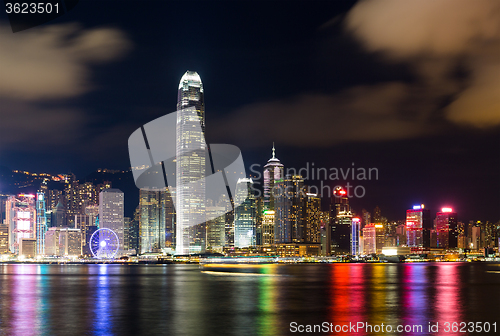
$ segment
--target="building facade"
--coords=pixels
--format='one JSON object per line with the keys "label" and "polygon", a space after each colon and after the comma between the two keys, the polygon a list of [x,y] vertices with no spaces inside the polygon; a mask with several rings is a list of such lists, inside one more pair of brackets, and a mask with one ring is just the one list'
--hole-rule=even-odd
{"label": "building facade", "polygon": [[241,204],[235,209],[234,222],[234,246],[238,248],[242,248],[254,246],[256,245],[256,209],[255,196],[253,192],[253,180],[250,178],[243,178],[238,180],[237,184],[235,196],[237,203]]}
{"label": "building facade", "polygon": [[274,198],[274,190],[275,182],[284,179],[284,166],[277,157],[276,159],[274,146],[273,144],[272,153],[272,158],[268,160],[267,164],[264,166],[264,170],[263,174],[264,180],[263,186],[264,206],[265,210],[275,210]]}
{"label": "building facade", "polygon": [[340,187],[337,187],[333,192],[331,208],[331,233],[330,254],[349,254],[351,250],[351,240],[352,212],[348,200],[347,191]]}
{"label": "building facade", "polygon": [[440,212],[437,213],[434,223],[434,229],[436,233],[436,247],[445,249],[456,248],[458,247],[458,238],[459,234],[458,229],[457,214],[450,208],[442,208]]}
{"label": "building facade", "polygon": [[206,247],[205,183],[207,156],[207,149],[204,135],[205,127],[205,116],[204,93],[203,85],[200,76],[195,71],[187,71],[181,78],[178,89],[176,140],[176,254],[183,254],[204,252]]}
{"label": "building facade", "polygon": [[36,245],[37,255],[45,255],[45,233],[47,229],[46,217],[45,208],[45,196],[43,192],[38,192],[36,195]]}
{"label": "building facade", "polygon": [[167,191],[148,190],[140,189],[139,211],[140,213],[139,221],[140,243],[140,253],[155,252],[160,252],[161,248],[165,248],[166,236],[166,216],[167,218],[166,206],[167,202],[171,200]]}
{"label": "building facade", "polygon": [[16,196],[9,196],[6,202],[6,222],[9,227],[9,248],[11,253],[18,254],[19,252],[19,246],[22,239],[36,239],[36,212],[35,195],[29,194],[20,194]]}
{"label": "building facade", "polygon": [[423,204],[414,206],[413,209],[408,209],[406,213],[406,227],[407,239],[406,244],[410,247],[417,247],[430,248],[430,241],[431,237],[430,232],[432,228],[432,223],[430,217],[430,212]]}
{"label": "building facade", "polygon": [[[100,192],[99,197],[99,228],[108,228],[115,232],[119,240],[119,250],[123,251],[124,247],[124,194],[120,189],[109,188],[111,189],[106,189]],[[119,255],[122,252],[118,252]]]}

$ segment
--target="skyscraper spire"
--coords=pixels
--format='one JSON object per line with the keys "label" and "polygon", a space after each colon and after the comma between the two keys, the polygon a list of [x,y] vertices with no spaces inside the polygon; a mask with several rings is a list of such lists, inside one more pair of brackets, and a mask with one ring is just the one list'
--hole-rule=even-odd
{"label": "skyscraper spire", "polygon": [[272,155],[272,159],[276,159],[275,154],[275,146],[273,141]]}

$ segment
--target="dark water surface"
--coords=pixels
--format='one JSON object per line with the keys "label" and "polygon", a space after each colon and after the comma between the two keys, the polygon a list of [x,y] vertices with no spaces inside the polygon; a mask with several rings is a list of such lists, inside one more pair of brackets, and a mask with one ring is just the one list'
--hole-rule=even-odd
{"label": "dark water surface", "polygon": [[[484,263],[424,263],[420,264],[333,264],[311,265],[265,265],[250,269],[250,274],[204,273],[196,265],[32,265],[26,264],[0,265],[0,335],[279,335],[299,335],[290,331],[290,323],[295,322],[299,325],[319,325],[326,322],[336,325],[346,325],[361,322],[373,325],[423,325],[422,332],[399,333],[403,335],[500,335],[500,265]],[[444,332],[445,322],[491,322],[490,333]],[[356,331],[347,333],[325,332],[303,334],[360,335],[371,334],[394,335],[398,333]],[[428,322],[439,323],[440,333],[429,333]],[[496,334],[492,326],[495,321],[497,330]]]}

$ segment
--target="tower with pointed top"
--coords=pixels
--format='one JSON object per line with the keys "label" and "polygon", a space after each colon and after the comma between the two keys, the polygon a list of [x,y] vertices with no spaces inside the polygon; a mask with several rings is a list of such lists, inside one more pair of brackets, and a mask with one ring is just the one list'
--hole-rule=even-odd
{"label": "tower with pointed top", "polygon": [[176,224],[176,254],[201,253],[205,251],[206,240],[205,213],[205,185],[207,150],[204,134],[205,128],[205,118],[204,91],[200,76],[194,71],[187,71],[181,78],[178,89],[176,139],[176,211],[177,215]]}
{"label": "tower with pointed top", "polygon": [[273,142],[272,154],[272,158],[268,160],[267,164],[264,167],[264,187],[264,206],[265,210],[274,210],[274,202],[273,189],[276,182],[281,181],[284,177],[284,166],[277,157],[276,159],[275,151],[275,147]]}

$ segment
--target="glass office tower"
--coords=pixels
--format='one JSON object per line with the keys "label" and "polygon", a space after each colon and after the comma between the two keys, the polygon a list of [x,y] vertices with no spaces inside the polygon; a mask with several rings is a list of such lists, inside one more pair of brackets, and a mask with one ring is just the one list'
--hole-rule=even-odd
{"label": "glass office tower", "polygon": [[240,248],[255,246],[256,242],[256,210],[255,197],[252,190],[253,182],[251,178],[242,178],[238,180],[236,190],[236,195],[235,195],[237,202],[241,203],[235,210],[234,226],[235,230],[234,235],[234,246]]}
{"label": "glass office tower", "polygon": [[181,78],[178,89],[176,139],[176,210],[177,214],[176,231],[176,254],[200,253],[204,252],[206,247],[205,186],[204,176],[206,176],[207,148],[204,135],[205,127],[205,111],[202,82],[197,72],[187,71]]}

